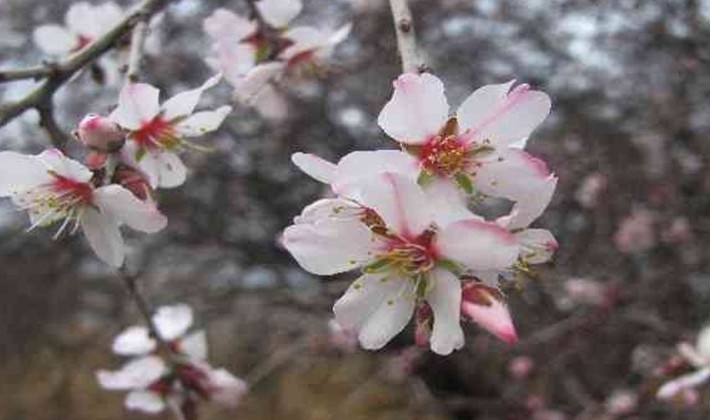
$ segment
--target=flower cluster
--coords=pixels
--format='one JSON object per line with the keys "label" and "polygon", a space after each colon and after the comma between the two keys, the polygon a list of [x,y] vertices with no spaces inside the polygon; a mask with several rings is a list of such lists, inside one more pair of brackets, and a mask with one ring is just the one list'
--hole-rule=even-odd
{"label": "flower cluster", "polygon": [[682,400],[694,393],[696,388],[706,383],[710,380],[710,327],[705,327],[699,332],[695,346],[688,343],[682,343],[678,345],[678,352],[695,370],[665,383],[657,391],[657,398],[665,400],[677,399]]}
{"label": "flower cluster", "polygon": [[217,71],[222,72],[229,83],[234,86],[236,98],[245,104],[253,106],[264,116],[275,118],[284,113],[285,104],[275,85],[278,80],[295,77],[310,72],[317,73],[335,46],[347,38],[352,25],[347,24],[336,30],[323,30],[308,26],[289,27],[290,22],[303,10],[301,0],[259,0],[254,3],[252,19],[247,19],[225,9],[218,9],[204,21],[204,30],[211,39],[214,54],[207,60],[208,64]]}
{"label": "flower cluster", "polygon": [[236,407],[247,390],[247,384],[224,369],[214,369],[206,362],[207,354],[206,334],[203,330],[187,333],[193,321],[193,313],[189,306],[181,304],[159,308],[153,318],[153,323],[156,327],[161,338],[169,349],[160,349],[158,342],[151,336],[149,330],[142,326],[133,326],[126,329],[115,338],[112,348],[115,354],[133,358],[117,371],[97,371],[97,379],[102,387],[109,390],[129,391],[125,401],[127,409],[138,410],[149,413],[157,413],[169,408],[178,413],[192,412],[197,401],[201,398],[229,407]]}
{"label": "flower cluster", "polygon": [[232,108],[225,106],[213,111],[193,112],[204,90],[216,84],[220,78],[216,75],[199,88],[181,93],[159,105],[159,91],[153,86],[141,83],[127,84],[121,91],[117,108],[107,117],[90,113],[81,121],[75,134],[80,142],[87,148],[86,165],[66,157],[60,150],[52,149],[33,156],[8,151],[0,152],[0,197],[9,197],[19,209],[28,211],[31,222],[30,229],[61,223],[55,237],[66,231],[74,232],[81,228],[92,248],[104,262],[119,268],[125,260],[125,247],[119,229],[124,224],[141,232],[152,233],[162,230],[167,225],[167,218],[158,210],[153,193],[154,189],[180,186],[185,180],[187,171],[177,153],[194,146],[186,140],[217,129]]}
{"label": "flower cluster", "polygon": [[[334,164],[313,155],[298,153],[293,156],[294,163],[312,178],[329,185],[336,197],[319,200],[305,208],[283,234],[283,244],[305,270],[324,276],[357,269],[363,273],[334,305],[335,319],[342,328],[356,330],[360,344],[367,349],[380,349],[415,317],[415,340],[440,354],[448,354],[465,344],[460,318],[474,321],[508,343],[516,340],[516,333],[498,280],[529,272],[531,265],[549,261],[558,244],[547,230],[528,228],[542,213],[553,196],[557,180],[545,163],[520,149],[529,135],[550,114],[550,97],[523,84],[513,87],[513,82],[485,86],[472,93],[451,117],[442,82],[436,76],[425,74],[402,74],[394,83],[394,94],[379,114],[379,126],[401,146],[401,150],[353,151]],[[474,212],[473,203],[483,197],[505,198],[513,203],[510,213],[489,221]]]}

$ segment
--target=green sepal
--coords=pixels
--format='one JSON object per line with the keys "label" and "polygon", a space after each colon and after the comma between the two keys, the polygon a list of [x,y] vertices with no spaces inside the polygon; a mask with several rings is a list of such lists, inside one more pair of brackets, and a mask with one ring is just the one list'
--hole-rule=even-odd
{"label": "green sepal", "polygon": [[472,182],[469,176],[464,173],[460,172],[453,175],[458,185],[466,194],[471,195],[474,190]]}

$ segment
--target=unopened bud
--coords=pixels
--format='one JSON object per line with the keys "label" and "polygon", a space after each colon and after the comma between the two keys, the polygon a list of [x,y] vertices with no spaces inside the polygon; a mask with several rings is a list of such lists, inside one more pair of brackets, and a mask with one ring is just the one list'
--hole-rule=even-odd
{"label": "unopened bud", "polygon": [[112,153],[116,152],[122,148],[125,141],[125,134],[117,124],[105,117],[95,114],[89,114],[84,117],[80,123],[77,131],[77,135],[80,141],[87,147],[92,150],[105,153]]}

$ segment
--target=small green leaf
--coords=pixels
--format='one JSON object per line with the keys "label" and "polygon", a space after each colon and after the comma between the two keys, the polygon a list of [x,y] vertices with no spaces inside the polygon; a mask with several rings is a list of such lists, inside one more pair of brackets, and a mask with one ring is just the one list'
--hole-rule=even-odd
{"label": "small green leaf", "polygon": [[423,187],[430,183],[434,176],[429,172],[425,170],[421,170],[417,179],[417,184]]}
{"label": "small green leaf", "polygon": [[138,162],[140,162],[146,154],[146,149],[141,147],[142,148],[138,148],[135,153],[135,160]]}
{"label": "small green leaf", "polygon": [[473,193],[473,187],[472,182],[469,176],[464,173],[460,172],[454,176],[457,183],[461,189],[469,195]]}

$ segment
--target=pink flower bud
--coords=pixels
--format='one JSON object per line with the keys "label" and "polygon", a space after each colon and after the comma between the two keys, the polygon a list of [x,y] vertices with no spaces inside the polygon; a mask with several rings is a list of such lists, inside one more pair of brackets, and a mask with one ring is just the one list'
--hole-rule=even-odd
{"label": "pink flower bud", "polygon": [[509,344],[514,344],[517,340],[517,336],[511,316],[501,292],[495,288],[476,281],[468,281],[463,283],[462,292],[461,312],[463,318],[471,320],[503,341]]}
{"label": "pink flower bud", "polygon": [[79,125],[77,133],[79,140],[88,148],[95,151],[107,153],[112,153],[116,152],[122,148],[125,141],[125,134],[118,125],[107,118],[96,114],[88,114],[82,120]]}
{"label": "pink flower bud", "polygon": [[534,363],[533,359],[528,356],[518,356],[511,360],[508,366],[509,373],[513,379],[520,380],[524,379],[528,377],[534,367]]}

